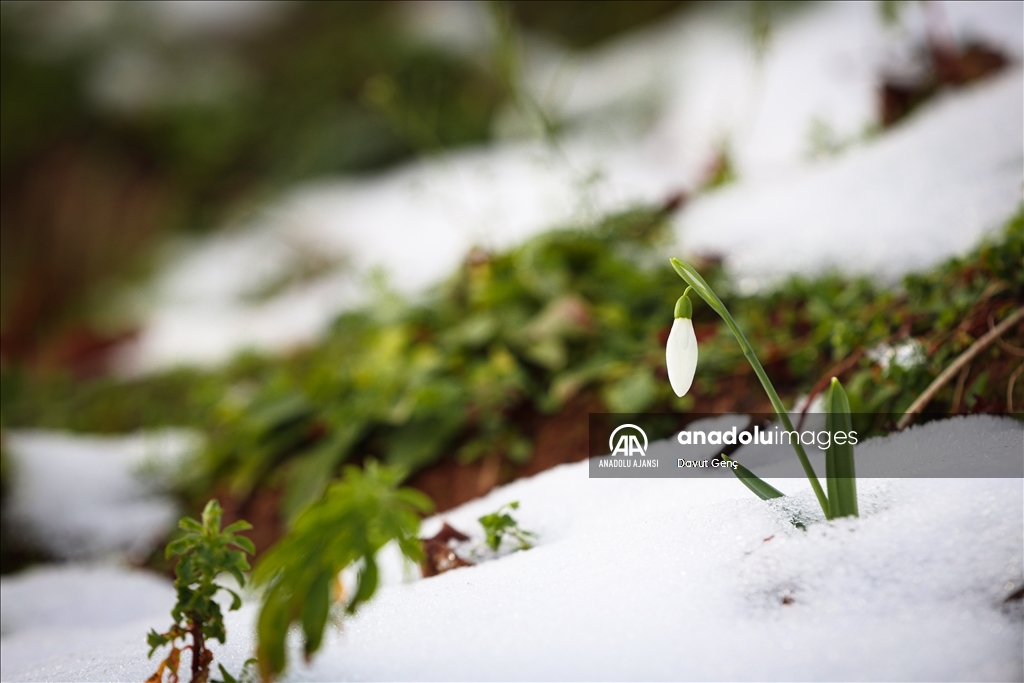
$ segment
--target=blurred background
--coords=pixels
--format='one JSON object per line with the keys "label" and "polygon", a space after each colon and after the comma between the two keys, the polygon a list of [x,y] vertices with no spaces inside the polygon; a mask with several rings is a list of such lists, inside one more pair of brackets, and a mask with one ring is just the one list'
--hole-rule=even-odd
{"label": "blurred background", "polygon": [[[0,190],[0,377],[4,464],[4,572],[40,559],[131,549],[133,561],[159,563],[135,537],[163,538],[176,505],[196,510],[215,494],[232,517],[248,517],[262,551],[345,465],[373,457],[401,468],[443,511],[522,475],[585,457],[589,412],[667,412],[666,434],[690,412],[767,411],[752,373],[712,312],[695,306],[702,361],[693,393],[679,400],[667,386],[663,351],[680,282],[666,264],[672,254],[693,258],[736,314],[787,402],[807,407],[833,374],[847,383],[855,411],[876,416],[861,428],[883,433],[947,365],[1024,301],[1022,9],[1021,3],[633,2],[149,2],[1,3]],[[83,532],[46,518],[47,482],[73,471],[76,443],[87,443],[91,472],[109,468],[150,468],[144,491],[170,502],[144,524],[84,545],[66,540]],[[1019,324],[935,395],[930,413],[1017,412],[1024,401]],[[159,448],[139,435],[170,436],[177,445]],[[96,480],[92,505],[103,506],[104,481]]]}

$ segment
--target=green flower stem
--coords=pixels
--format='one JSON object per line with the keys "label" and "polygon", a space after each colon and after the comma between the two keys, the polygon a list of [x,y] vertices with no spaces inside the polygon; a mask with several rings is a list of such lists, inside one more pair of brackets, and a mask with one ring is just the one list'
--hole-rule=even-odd
{"label": "green flower stem", "polygon": [[[671,258],[671,263],[677,274],[721,316],[735,336],[743,352],[762,384],[777,415],[787,431],[795,431],[787,411],[749,343],[731,315],[721,301],[699,274],[693,268],[676,258]],[[791,442],[826,518],[831,520],[829,502],[804,449],[798,440]]]}

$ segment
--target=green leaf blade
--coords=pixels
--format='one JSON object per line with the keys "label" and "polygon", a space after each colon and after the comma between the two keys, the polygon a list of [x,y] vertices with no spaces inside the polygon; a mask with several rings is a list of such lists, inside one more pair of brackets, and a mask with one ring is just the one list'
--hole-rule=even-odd
{"label": "green leaf blade", "polygon": [[839,380],[833,377],[826,403],[826,429],[831,435],[829,446],[826,450],[826,481],[832,517],[859,516],[856,487],[856,479],[853,446],[844,438],[842,444],[836,443],[835,435],[840,432],[848,435],[852,428],[852,420],[849,400]]}
{"label": "green leaf blade", "polygon": [[308,662],[312,654],[318,650],[321,644],[324,631],[329,612],[330,600],[329,592],[331,576],[329,572],[321,572],[316,578],[304,600],[302,612],[302,625],[304,636],[304,654]]}
{"label": "green leaf blade", "polygon": [[[732,471],[743,484],[762,500],[767,500],[775,498],[784,497],[784,494],[769,484],[758,477],[750,470],[738,462],[732,461],[735,466]],[[725,460],[730,460],[726,456]]]}

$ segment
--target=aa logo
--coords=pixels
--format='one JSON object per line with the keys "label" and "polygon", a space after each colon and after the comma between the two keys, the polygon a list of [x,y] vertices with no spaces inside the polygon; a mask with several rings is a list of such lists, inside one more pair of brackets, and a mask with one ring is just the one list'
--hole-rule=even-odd
{"label": "aa logo", "polygon": [[[648,439],[646,433],[638,426],[631,424],[624,424],[616,428],[612,433],[609,439],[609,448],[612,456],[622,455],[623,456],[645,456],[648,445]],[[637,433],[623,432],[616,442],[616,435],[623,430],[630,430]],[[642,447],[636,433],[643,439]]]}

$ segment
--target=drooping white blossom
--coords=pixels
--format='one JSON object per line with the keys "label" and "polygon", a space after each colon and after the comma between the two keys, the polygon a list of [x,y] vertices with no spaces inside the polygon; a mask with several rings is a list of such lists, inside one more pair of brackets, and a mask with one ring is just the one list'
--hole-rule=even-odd
{"label": "drooping white blossom", "polygon": [[673,390],[680,397],[684,396],[690,389],[696,369],[698,356],[697,342],[691,318],[680,318],[675,318],[668,340],[666,350],[666,364],[670,382]]}

